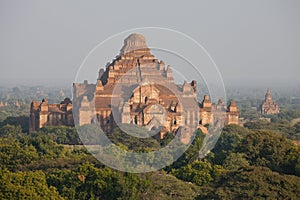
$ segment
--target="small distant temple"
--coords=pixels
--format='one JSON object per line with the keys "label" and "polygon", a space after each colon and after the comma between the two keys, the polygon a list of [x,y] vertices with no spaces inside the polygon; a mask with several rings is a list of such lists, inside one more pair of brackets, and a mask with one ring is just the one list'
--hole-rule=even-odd
{"label": "small distant temple", "polygon": [[74,123],[72,111],[72,102],[69,98],[65,98],[60,104],[49,104],[47,99],[45,98],[41,101],[43,102],[34,101],[31,103],[30,114],[29,130],[30,132],[35,131],[45,126],[58,126],[62,125],[69,126],[74,126]]}
{"label": "small distant temple", "polygon": [[262,115],[263,114],[271,115],[280,113],[280,109],[278,104],[274,101],[273,100],[272,98],[270,89],[268,88],[267,92],[265,96],[265,98],[260,107],[260,111]]}

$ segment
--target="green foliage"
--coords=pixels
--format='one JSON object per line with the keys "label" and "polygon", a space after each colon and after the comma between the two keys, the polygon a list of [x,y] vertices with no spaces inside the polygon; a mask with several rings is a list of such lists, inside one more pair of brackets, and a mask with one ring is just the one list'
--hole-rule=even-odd
{"label": "green foliage", "polygon": [[278,120],[270,122],[268,122],[265,120],[260,120],[253,122],[248,122],[244,124],[245,127],[251,130],[268,130],[274,132],[278,134],[283,135],[292,140],[296,138],[296,136],[297,132],[296,127],[292,126],[290,122],[286,120],[282,119],[278,119]]}
{"label": "green foliage", "polygon": [[16,138],[17,137],[24,134],[22,134],[22,130],[21,126],[17,125],[19,126],[9,125],[11,124],[7,124],[3,126],[0,129],[0,137]]}
{"label": "green foliage", "polygon": [[[261,102],[261,100],[250,98],[247,98],[239,100],[238,99],[237,104],[238,104],[240,117],[243,118],[247,119],[254,120],[259,118],[259,114],[258,114],[256,106],[257,107]],[[234,99],[236,99],[235,97]]]}
{"label": "green foliage", "polygon": [[106,167],[102,168],[98,168],[91,164],[85,163],[72,170],[56,170],[47,174],[47,181],[49,185],[56,187],[60,195],[67,199],[158,199],[193,199],[196,195],[197,187],[192,184],[188,184],[179,180],[172,176],[157,172],[144,174],[135,174],[118,172]]}
{"label": "green foliage", "polygon": [[45,174],[41,171],[29,172],[12,172],[6,169],[0,169],[0,199],[34,199],[32,200],[40,199],[52,199],[54,200],[63,199],[57,192],[55,187],[47,185],[46,180]]}
{"label": "green foliage", "polygon": [[[187,199],[193,199],[197,196],[201,199],[251,199],[255,198],[268,199],[299,199],[299,190],[300,162],[300,147],[295,145],[283,136],[290,130],[286,120],[280,120],[276,122],[247,123],[247,128],[231,125],[225,127],[213,151],[203,160],[199,160],[200,152],[205,135],[198,129],[195,139],[186,152],[175,162],[170,166],[166,167],[168,174],[163,171],[141,174],[134,174],[119,172],[104,166],[93,158],[82,145],[72,145],[80,143],[75,128],[69,127],[45,127],[34,133],[24,134],[20,126],[7,124],[0,127],[0,182],[0,199],[51,199],[47,195],[52,194],[52,199]],[[162,140],[138,138],[126,134],[117,128],[109,137],[113,143],[127,151],[150,152],[167,145],[173,139],[172,135],[167,134]],[[91,126],[83,126],[80,130],[87,135],[82,139],[94,143],[99,134],[98,128]],[[154,154],[153,162],[166,162],[170,154],[160,155]],[[291,126],[295,132],[299,132],[300,123]],[[272,128],[275,124],[274,131],[266,130]]]}
{"label": "green foliage", "polygon": [[81,147],[80,149],[69,149],[57,144],[51,140],[48,136],[44,135],[36,134],[37,135],[23,136],[16,139],[8,138],[0,138],[0,166],[8,168],[10,170],[16,171],[19,170],[47,170],[51,168],[72,168],[73,166],[85,161],[95,162],[95,159],[85,152],[87,151]]}
{"label": "green foliage", "polygon": [[293,144],[287,153],[286,157],[284,161],[283,168],[285,173],[292,174],[294,174],[300,177],[300,146],[294,146]]}
{"label": "green foliage", "polygon": [[299,122],[295,124],[294,127],[296,132],[299,133],[300,133],[300,122]]}
{"label": "green foliage", "polygon": [[299,142],[300,138],[300,122],[299,122],[294,125],[295,135],[294,134],[295,140],[298,140]]}
{"label": "green foliage", "polygon": [[117,145],[121,144],[127,147],[128,150],[130,150],[138,152],[147,152],[159,149],[160,148],[160,144],[156,139],[149,137],[151,138],[140,138],[129,135],[118,128],[116,128],[113,132],[112,134],[108,135],[108,137],[111,141],[113,143]]}
{"label": "green foliage", "polygon": [[49,135],[52,140],[59,144],[67,144],[72,145],[81,144],[80,138],[79,137],[77,133],[77,131],[75,127],[61,126],[47,126],[38,130],[38,133],[46,135]]}
{"label": "green foliage", "polygon": [[0,126],[1,128],[6,125],[20,126],[22,128],[22,132],[25,133],[27,133],[29,129],[29,117],[27,116],[18,116],[14,117],[10,116],[11,117],[8,117],[4,120],[0,122]]}
{"label": "green foliage", "polygon": [[274,115],[270,116],[272,120],[272,121],[276,122],[282,120],[286,120],[291,121],[293,119],[300,118],[300,110],[298,109],[291,109],[289,110],[283,111],[276,115]]}
{"label": "green foliage", "polygon": [[191,183],[188,183],[180,180],[169,174],[165,174],[162,170],[161,172],[154,172],[146,174],[139,175],[140,178],[149,182],[149,185],[145,191],[144,194],[141,195],[142,199],[172,199],[185,200],[194,199],[199,193],[199,187]]}
{"label": "green foliage", "polygon": [[224,128],[221,135],[216,144],[212,152],[213,152],[213,158],[211,158],[212,162],[216,164],[222,164],[224,159],[225,159],[228,154],[233,151],[234,152],[237,146],[242,140],[242,139],[246,137],[250,132],[249,130],[239,126],[235,125],[229,125],[225,127]]}
{"label": "green foliage", "polygon": [[41,134],[35,134],[31,136],[33,137],[25,137],[20,139],[20,140],[23,144],[24,145],[33,145],[39,154],[40,158],[53,158],[58,157],[63,150],[63,147],[58,145],[55,142],[45,135]]}
{"label": "green foliage", "polygon": [[[7,122],[12,125],[20,125],[21,122],[22,124],[23,126],[24,124],[24,130],[28,130],[28,126],[29,122],[28,120],[26,125],[25,123],[26,123],[24,119],[27,117],[25,116],[29,116],[30,108],[30,102],[26,100],[23,99],[24,104],[23,102],[22,105],[19,107],[17,107],[11,104],[5,107],[0,108],[0,121],[1,125],[3,125],[7,124]],[[17,119],[19,118],[23,119],[20,121],[14,120]],[[19,103],[22,99],[19,99],[18,98]],[[11,99],[12,102],[15,99]],[[7,121],[3,123],[2,123],[3,121]]]}
{"label": "green foliage", "polygon": [[76,127],[78,131],[78,134],[81,138],[83,144],[88,145],[98,145],[100,144],[104,146],[105,144],[106,143],[102,141],[105,139],[102,135],[104,134],[104,133],[101,128],[97,125],[93,124],[89,124],[77,127]]}
{"label": "green foliage", "polygon": [[246,154],[242,153],[236,153],[232,152],[227,156],[223,162],[223,167],[228,170],[238,170],[238,169],[250,166],[249,162],[246,158]]}
{"label": "green foliage", "polygon": [[0,138],[0,166],[8,168],[10,170],[14,170],[14,171],[21,168],[25,165],[37,160],[38,158],[38,153],[36,149],[31,145],[27,145],[23,146],[21,143],[14,139],[2,138]]}
{"label": "green foliage", "polygon": [[283,175],[271,171],[270,169],[261,167],[246,167],[248,168],[241,169],[237,171],[231,171],[227,173],[222,174],[218,180],[208,189],[204,188],[203,192],[199,195],[197,199],[263,199],[300,199],[300,192],[299,188],[300,184],[300,178],[295,176]]}
{"label": "green foliage", "polygon": [[47,175],[47,180],[48,184],[56,187],[61,195],[67,199],[116,199],[119,195],[121,193],[116,191],[121,187],[118,184],[118,174],[107,167],[102,169],[98,168],[91,164],[87,163],[77,167],[75,170],[66,170],[62,171],[60,170],[55,170]]}
{"label": "green foliage", "polygon": [[163,138],[162,140],[161,138],[160,145],[161,147],[165,147],[166,146],[174,139],[174,135],[170,133],[166,133]]}
{"label": "green foliage", "polygon": [[213,165],[210,163],[206,161],[196,161],[183,167],[172,171],[171,173],[176,176],[176,177],[185,181],[191,182],[196,184],[200,186],[208,184],[214,180],[217,177],[224,172],[224,171],[221,166],[217,165]]}
{"label": "green foliage", "polygon": [[245,137],[237,147],[235,151],[246,154],[247,160],[253,165],[269,167],[271,169],[275,171],[286,173],[291,173],[291,170],[286,168],[286,159],[291,150],[293,144],[282,136],[279,136],[271,132],[267,131],[255,131]]}
{"label": "green foliage", "polygon": [[202,129],[198,129],[196,133],[195,137],[192,143],[182,156],[177,160],[170,166],[166,167],[165,170],[170,171],[175,168],[176,169],[185,166],[190,163],[199,159],[200,157],[200,152],[204,139],[206,135],[200,130]]}

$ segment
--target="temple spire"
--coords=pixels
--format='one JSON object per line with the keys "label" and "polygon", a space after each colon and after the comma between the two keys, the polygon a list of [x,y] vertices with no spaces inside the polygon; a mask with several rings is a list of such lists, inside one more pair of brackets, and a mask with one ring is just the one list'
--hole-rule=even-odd
{"label": "temple spire", "polygon": [[[148,49],[148,46],[147,46],[145,37],[142,34],[134,33],[130,35],[124,40],[124,44],[121,50],[121,55],[123,55],[131,52]],[[150,50],[148,50],[149,52],[147,53],[150,53]]]}
{"label": "temple spire", "polygon": [[272,98],[270,88],[269,89],[268,87],[267,92],[265,96],[265,100],[272,100]]}

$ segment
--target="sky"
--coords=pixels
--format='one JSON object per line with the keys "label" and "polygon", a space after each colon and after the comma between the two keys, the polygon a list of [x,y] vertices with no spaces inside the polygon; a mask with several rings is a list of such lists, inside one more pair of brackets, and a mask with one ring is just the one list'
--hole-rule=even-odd
{"label": "sky", "polygon": [[[0,0],[0,7],[0,86],[35,85],[72,86],[79,68],[90,51],[97,45],[112,35],[134,28],[147,27],[162,27],[179,31],[189,36],[203,46],[215,62],[226,86],[259,85],[263,87],[270,87],[270,85],[300,85],[299,77],[300,67],[300,0],[287,0],[283,1],[275,0],[256,0],[240,1],[236,0],[218,1],[211,0],[199,1],[118,1],[31,1]],[[112,59],[118,54],[119,50],[114,50],[108,53]],[[148,41],[158,40],[159,34],[152,38]],[[105,66],[106,63],[98,63],[96,67]],[[123,46],[122,40],[120,40],[119,49]]]}

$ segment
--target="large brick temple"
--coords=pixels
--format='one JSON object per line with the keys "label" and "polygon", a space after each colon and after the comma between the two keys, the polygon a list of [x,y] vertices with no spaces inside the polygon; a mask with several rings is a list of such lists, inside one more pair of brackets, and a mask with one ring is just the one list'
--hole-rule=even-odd
{"label": "large brick temple", "polygon": [[[186,125],[193,124],[205,131],[204,125],[216,122],[218,113],[224,113],[224,124],[239,124],[239,112],[236,103],[231,100],[228,106],[222,99],[217,103],[212,103],[208,95],[204,95],[203,102],[197,102],[197,83],[194,79],[190,82],[185,81],[181,84],[175,84],[171,66],[166,66],[162,60],[159,60],[152,55],[143,35],[134,33],[130,35],[126,38],[118,56],[111,62],[106,65],[105,69],[101,68],[99,71],[98,78],[95,84],[91,84],[87,81],[73,84],[73,112],[75,124],[82,125],[94,123],[99,123],[103,130],[110,132],[118,123],[127,124],[134,124],[139,126],[143,126],[150,130],[157,127],[161,127],[161,132],[173,132]],[[50,125],[54,122],[49,119],[45,121],[46,117],[38,117],[40,113],[46,113],[42,108],[43,103],[39,105],[34,103],[32,112],[35,118],[35,129],[45,125]],[[48,114],[51,115],[51,109],[48,109]]]}
{"label": "large brick temple", "polygon": [[[154,126],[163,126],[163,131],[173,132],[177,130],[180,126],[184,126],[197,120],[197,126],[203,129],[205,124],[209,124],[214,122],[213,111],[224,111],[225,115],[225,124],[238,124],[238,109],[236,103],[232,100],[227,107],[225,102],[221,100],[216,104],[212,104],[208,95],[205,95],[203,101],[199,103],[196,99],[197,93],[197,84],[195,80],[181,84],[175,84],[174,82],[171,65],[165,66],[164,62],[155,58],[151,53],[146,43],[146,39],[143,35],[134,33],[130,35],[125,39],[119,55],[110,63],[108,63],[105,69],[100,69],[96,84],[90,84],[86,81],[83,83],[74,83],[73,87],[74,107],[73,112],[76,113],[75,121],[80,125],[94,123],[95,119],[105,131],[110,131],[115,125],[116,117],[118,122],[143,126],[150,130]],[[130,92],[130,95],[122,93],[122,89],[116,92],[112,91],[119,85],[126,86]],[[113,99],[122,98],[117,103],[113,103]],[[112,113],[115,108],[117,114]]]}

